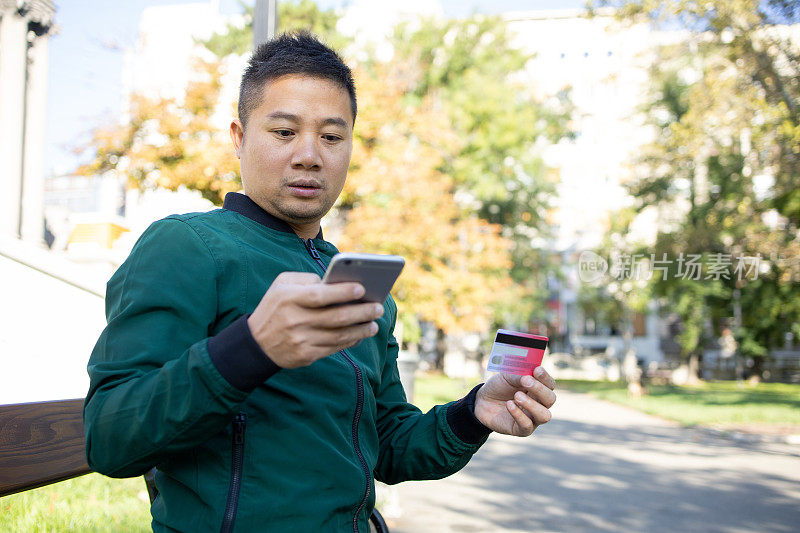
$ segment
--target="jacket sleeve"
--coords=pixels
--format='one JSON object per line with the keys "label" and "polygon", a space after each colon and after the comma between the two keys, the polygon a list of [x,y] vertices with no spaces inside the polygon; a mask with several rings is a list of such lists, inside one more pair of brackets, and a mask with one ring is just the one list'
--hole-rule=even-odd
{"label": "jacket sleeve", "polygon": [[107,324],[92,353],[88,366],[90,386],[84,405],[84,416],[87,460],[91,469],[116,478],[142,474],[172,454],[202,443],[225,426],[254,385],[233,379],[223,373],[241,372],[242,362],[254,354],[238,347],[238,363],[230,364],[221,371],[209,352],[216,339],[218,347],[246,343],[236,331],[247,330],[244,317],[209,340],[209,333],[217,318],[217,263],[202,236],[184,220],[168,218],[155,223],[143,234],[126,261],[111,278],[107,287],[106,306]]}
{"label": "jacket sleeve", "polygon": [[381,381],[376,400],[378,413],[377,424],[380,445],[377,465],[374,473],[376,480],[390,484],[410,480],[439,479],[452,474],[463,468],[492,432],[475,418],[473,409],[477,387],[461,400],[434,407],[424,415],[416,406],[408,403],[401,383],[397,366],[398,345],[394,337],[390,334]]}

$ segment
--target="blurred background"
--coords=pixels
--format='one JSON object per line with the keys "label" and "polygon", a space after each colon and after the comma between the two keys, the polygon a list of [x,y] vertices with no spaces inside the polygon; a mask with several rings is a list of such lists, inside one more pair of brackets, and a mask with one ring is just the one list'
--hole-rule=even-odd
{"label": "blurred background", "polygon": [[[400,313],[401,368],[409,395],[422,405],[447,400],[481,378],[497,327],[548,335],[551,340],[544,366],[565,384],[685,423],[789,435],[800,434],[800,21],[800,3],[792,0],[627,1],[409,0],[148,1],[114,2],[20,0],[0,3],[0,165],[5,194],[0,197],[0,404],[81,397],[89,387],[84,365],[104,324],[104,285],[149,223],[172,213],[211,210],[241,184],[227,129],[235,113],[239,80],[254,43],[273,33],[308,28],[340,51],[356,75],[359,104],[350,172],[342,197],[323,223],[325,235],[343,251],[402,254],[408,265],[393,291]],[[702,392],[715,395],[710,403],[754,406],[749,416],[712,414],[685,419],[652,403],[673,394],[689,414]]]}
{"label": "blurred background", "polygon": [[[550,367],[556,375],[618,379],[627,366],[684,382],[699,379],[800,380],[800,240],[800,154],[797,2],[779,0],[685,5],[679,2],[444,2],[290,1],[277,1],[277,32],[308,27],[342,52],[357,74],[360,108],[349,180],[337,206],[324,222],[325,234],[343,250],[401,254],[409,265],[395,289],[405,358],[456,377],[478,376],[496,327],[550,335]],[[241,185],[227,130],[235,111],[240,76],[253,45],[255,3],[142,1],[100,6],[88,2],[29,1],[3,11],[1,100],[3,177],[2,262],[7,296],[0,342],[22,368],[4,373],[1,402],[86,390],[82,363],[102,325],[103,285],[150,222],[172,213],[213,209]],[[62,366],[58,381],[35,390],[10,375],[27,374],[44,362]],[[37,335],[31,314],[61,329],[57,335]]]}

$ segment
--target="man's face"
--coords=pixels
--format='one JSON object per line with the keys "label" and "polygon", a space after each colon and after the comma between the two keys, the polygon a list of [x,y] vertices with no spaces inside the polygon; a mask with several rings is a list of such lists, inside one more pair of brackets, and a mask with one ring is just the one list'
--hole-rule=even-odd
{"label": "man's face", "polygon": [[346,90],[335,82],[322,78],[297,75],[286,75],[267,83],[264,87],[260,106],[250,112],[246,132],[238,121],[231,123],[231,134],[241,165],[242,182],[246,194],[265,210],[290,224],[299,233],[315,235],[321,218],[330,210],[343,188],[352,150],[353,120],[349,96]]}

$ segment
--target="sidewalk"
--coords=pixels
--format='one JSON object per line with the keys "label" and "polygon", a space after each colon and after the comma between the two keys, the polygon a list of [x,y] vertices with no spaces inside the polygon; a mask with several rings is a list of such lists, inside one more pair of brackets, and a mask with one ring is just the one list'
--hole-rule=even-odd
{"label": "sidewalk", "polygon": [[560,391],[552,421],[526,440],[494,434],[464,470],[446,480],[404,483],[395,488],[402,514],[396,518],[388,517],[392,533],[449,532],[616,531],[795,532],[800,522],[800,445],[772,442],[740,442],[708,431],[683,428],[677,424],[581,394]]}

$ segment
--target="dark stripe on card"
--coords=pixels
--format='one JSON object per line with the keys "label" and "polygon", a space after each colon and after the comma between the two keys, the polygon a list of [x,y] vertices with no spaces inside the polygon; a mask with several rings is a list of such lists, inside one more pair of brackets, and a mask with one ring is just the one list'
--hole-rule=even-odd
{"label": "dark stripe on card", "polygon": [[498,333],[496,337],[495,342],[499,343],[525,347],[530,348],[544,350],[547,346],[547,341],[542,339],[531,338],[511,335],[502,333]]}

